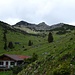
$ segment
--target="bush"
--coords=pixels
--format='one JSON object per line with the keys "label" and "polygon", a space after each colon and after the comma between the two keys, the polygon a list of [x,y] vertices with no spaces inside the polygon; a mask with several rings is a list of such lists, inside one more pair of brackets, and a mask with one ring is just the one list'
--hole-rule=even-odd
{"label": "bush", "polygon": [[56,34],[60,35],[65,34],[69,31],[63,30],[61,30],[56,33]]}
{"label": "bush", "polygon": [[29,64],[36,61],[38,59],[38,55],[35,53],[34,52],[32,56],[33,57],[23,60]]}
{"label": "bush", "polygon": [[22,69],[22,67],[20,66],[15,66],[12,68],[13,74],[18,74]]}
{"label": "bush", "polygon": [[62,64],[64,65],[59,65],[55,70],[54,68],[53,75],[70,75],[70,66],[67,64]]}
{"label": "bush", "polygon": [[38,59],[38,55],[35,53],[33,53],[31,60],[32,58],[32,62],[36,61]]}

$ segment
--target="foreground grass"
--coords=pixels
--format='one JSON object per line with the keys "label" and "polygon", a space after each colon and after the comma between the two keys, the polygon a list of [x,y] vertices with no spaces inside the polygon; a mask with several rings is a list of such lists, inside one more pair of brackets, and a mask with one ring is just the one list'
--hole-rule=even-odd
{"label": "foreground grass", "polygon": [[0,71],[0,75],[13,75],[12,72],[13,71],[2,71],[1,73]]}

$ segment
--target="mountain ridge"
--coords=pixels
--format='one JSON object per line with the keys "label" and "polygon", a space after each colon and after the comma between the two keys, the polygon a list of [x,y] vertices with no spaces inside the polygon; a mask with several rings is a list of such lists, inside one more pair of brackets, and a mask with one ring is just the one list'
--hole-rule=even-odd
{"label": "mountain ridge", "polygon": [[[27,28],[34,31],[46,30],[50,31],[48,30],[62,30],[60,29],[65,30],[72,30],[70,29],[74,30],[75,28],[75,26],[63,23],[54,24],[50,26],[48,25],[44,22],[38,23],[40,24],[35,24],[29,23],[25,21],[22,21],[18,22],[14,25],[12,25],[12,26],[2,21],[0,21],[1,25],[0,23],[0,26],[7,26],[9,28],[15,29],[14,28],[20,29],[20,27],[22,31],[22,27],[23,28]],[[23,29],[23,30],[24,30],[25,29]]]}
{"label": "mountain ridge", "polygon": [[[45,22],[42,22],[38,24],[32,24],[25,21],[21,21],[17,23],[15,25],[13,25],[13,27],[21,27],[22,28],[22,27],[26,27],[32,30],[54,30],[54,29],[59,28],[59,29],[64,26],[64,28],[67,27],[66,29],[68,28],[68,29],[70,29],[70,26],[73,29],[73,26],[75,30],[75,26],[72,25],[66,24],[65,23],[58,23],[58,24],[55,24],[50,26],[45,23]],[[69,27],[69,28],[68,28]]]}

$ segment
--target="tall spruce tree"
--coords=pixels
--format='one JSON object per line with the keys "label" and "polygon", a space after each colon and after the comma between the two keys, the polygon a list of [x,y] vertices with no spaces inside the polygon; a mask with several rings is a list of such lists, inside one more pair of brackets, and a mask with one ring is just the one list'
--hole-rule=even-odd
{"label": "tall spruce tree", "polygon": [[53,42],[53,36],[51,32],[49,32],[48,37],[48,41],[49,43]]}
{"label": "tall spruce tree", "polygon": [[32,44],[31,40],[29,40],[28,45],[29,46],[33,45]]}
{"label": "tall spruce tree", "polygon": [[7,39],[6,35],[7,33],[7,29],[5,27],[3,34],[4,46],[5,51],[7,48]]}
{"label": "tall spruce tree", "polygon": [[8,47],[9,48],[11,49],[14,48],[13,43],[11,42],[9,42]]}

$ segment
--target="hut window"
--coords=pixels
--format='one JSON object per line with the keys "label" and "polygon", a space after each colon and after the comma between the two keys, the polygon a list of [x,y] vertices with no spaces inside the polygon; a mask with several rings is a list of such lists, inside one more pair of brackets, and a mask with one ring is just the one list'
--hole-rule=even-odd
{"label": "hut window", "polygon": [[0,65],[3,65],[3,62],[0,62]]}

